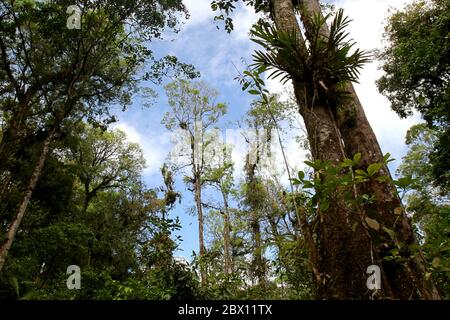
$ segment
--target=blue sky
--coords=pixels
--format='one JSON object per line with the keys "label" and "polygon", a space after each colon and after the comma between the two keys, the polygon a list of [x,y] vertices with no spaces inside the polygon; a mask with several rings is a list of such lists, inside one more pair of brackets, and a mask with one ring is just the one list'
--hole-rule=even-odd
{"label": "blue sky", "polygon": [[[248,32],[252,24],[257,18],[251,10],[245,7],[239,8],[234,15],[235,30],[229,35],[223,30],[217,30],[213,20],[214,14],[210,9],[210,0],[185,0],[191,16],[178,34],[166,34],[165,40],[153,43],[151,48],[157,56],[174,55],[184,62],[193,64],[202,75],[201,79],[220,92],[218,101],[228,103],[228,113],[220,124],[224,130],[237,127],[235,122],[242,119],[249,107],[252,97],[242,91],[239,85],[234,79],[237,74],[235,66],[241,71],[244,67],[241,59],[251,62],[251,54],[256,47],[248,38]],[[129,141],[140,143],[143,150],[148,166],[144,172],[144,180],[149,187],[155,187],[162,184],[159,170],[171,149],[170,134],[160,123],[164,113],[168,111],[167,99],[163,87],[155,88],[159,96],[151,108],[143,108],[141,99],[135,99],[133,106],[123,113],[119,113],[119,121],[115,126],[127,133]],[[419,120],[417,117],[402,120],[390,110],[388,101],[377,92],[375,81],[382,74],[376,61],[365,66],[361,73],[360,84],[356,84],[356,90],[384,152],[390,152],[397,160],[401,160],[406,151],[404,140],[407,129]],[[349,29],[351,37],[357,41],[358,47],[368,50],[382,47],[382,33],[389,8],[400,8],[410,0],[337,0],[332,2],[339,8],[343,8],[353,21]],[[193,203],[192,197],[179,177],[175,186],[183,195],[182,203],[178,205],[171,215],[181,217],[183,228],[180,233],[183,239],[178,255],[190,258],[192,251],[198,251],[198,229],[196,217],[188,214],[188,209]],[[295,148],[290,148],[289,161],[300,164],[303,160],[304,154]],[[281,92],[284,86],[274,81],[269,81],[268,88],[274,92]],[[399,161],[395,161],[390,169],[395,169]]]}

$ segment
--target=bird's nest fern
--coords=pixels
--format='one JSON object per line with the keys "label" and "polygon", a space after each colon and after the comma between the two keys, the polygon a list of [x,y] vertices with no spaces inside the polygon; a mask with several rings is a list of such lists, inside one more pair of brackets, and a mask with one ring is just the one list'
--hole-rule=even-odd
{"label": "bird's nest fern", "polygon": [[359,71],[363,64],[369,62],[371,54],[359,49],[354,49],[355,42],[347,40],[349,35],[345,30],[351,21],[344,15],[343,10],[338,10],[331,24],[329,35],[325,36],[321,33],[322,28],[331,15],[324,16],[314,15],[312,21],[312,31],[306,45],[300,36],[294,32],[285,32],[262,20],[251,29],[251,40],[262,46],[265,50],[256,50],[253,56],[253,63],[250,67],[255,71],[262,72],[269,72],[268,79],[280,79],[283,84],[291,79],[338,99],[347,95],[345,83],[358,81]]}

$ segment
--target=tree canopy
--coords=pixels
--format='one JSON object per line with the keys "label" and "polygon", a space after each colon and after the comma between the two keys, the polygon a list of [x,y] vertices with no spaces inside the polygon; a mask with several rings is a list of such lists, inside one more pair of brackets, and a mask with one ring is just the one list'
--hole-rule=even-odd
{"label": "tree canopy", "polygon": [[[376,82],[359,77],[366,64],[373,63],[370,52],[358,49],[351,37],[352,22],[342,9],[314,0],[212,0],[205,9],[216,13],[215,21],[189,21],[188,7],[195,9],[191,0],[80,0],[74,1],[0,0],[0,300],[298,300],[302,299],[339,300],[429,300],[450,299],[449,121],[449,0],[413,0],[403,9],[391,13],[386,25],[384,46],[378,54],[383,73],[377,84],[397,114],[404,118],[418,112],[425,122],[414,124],[404,136],[389,135],[389,144],[369,117],[362,94],[381,96],[352,85],[360,80],[363,88]],[[228,37],[229,42],[217,43],[211,32],[227,36],[248,18],[255,22],[245,37]],[[241,65],[234,65],[237,45],[245,48]],[[215,30],[216,22],[224,23],[226,32]],[[237,15],[245,6],[247,18]],[[228,80],[230,64],[236,73]],[[395,116],[394,111],[381,116]]]}

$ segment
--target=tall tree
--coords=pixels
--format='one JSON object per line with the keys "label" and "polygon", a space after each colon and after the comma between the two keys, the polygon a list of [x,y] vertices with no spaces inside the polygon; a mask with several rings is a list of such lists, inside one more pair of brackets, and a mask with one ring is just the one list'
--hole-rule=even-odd
{"label": "tall tree", "polygon": [[420,243],[422,247],[430,269],[426,276],[433,276],[444,298],[448,299],[450,295],[450,280],[448,271],[450,268],[450,249],[449,251],[450,240],[448,236],[450,229],[450,199],[447,193],[441,191],[443,190],[434,184],[435,177],[433,173],[430,155],[439,136],[439,130],[434,130],[429,128],[426,123],[421,123],[410,128],[406,137],[406,143],[409,149],[398,169],[398,173],[407,180],[413,179],[412,183],[409,187],[411,190],[405,194],[406,209],[412,216],[412,218],[419,235]]}
{"label": "tall tree", "polygon": [[127,142],[125,133],[119,130],[113,131],[104,131],[100,128],[94,128],[88,125],[82,124],[76,137],[77,140],[66,155],[68,161],[73,163],[75,171],[84,189],[83,211],[86,212],[91,201],[95,197],[99,191],[117,188],[126,186],[127,182],[132,183],[139,180],[140,173],[145,165],[145,160],[143,157],[142,152],[137,144]]}
{"label": "tall tree", "polygon": [[430,160],[433,164],[434,183],[448,189],[450,185],[450,168],[448,159],[450,155],[450,42],[448,34],[450,27],[450,2],[445,0],[415,1],[403,9],[392,14],[385,29],[386,46],[379,55],[382,63],[382,68],[385,73],[377,82],[379,91],[388,98],[391,103],[391,108],[402,117],[410,116],[415,109],[420,112],[424,119],[433,130],[439,130],[438,138],[434,143],[434,149],[430,153]]}
{"label": "tall tree", "polygon": [[[334,207],[320,212],[320,244],[321,258],[318,269],[326,277],[331,276],[334,281],[319,281],[319,296],[342,298],[348,297],[359,298],[367,297],[364,278],[349,277],[349,273],[362,275],[366,268],[373,263],[381,266],[384,282],[381,296],[404,298],[415,296],[425,298],[439,298],[432,283],[424,279],[424,263],[420,253],[411,258],[409,250],[403,250],[404,261],[386,262],[384,257],[398,245],[414,245],[415,239],[411,226],[402,207],[376,138],[372,131],[354,91],[349,82],[357,80],[358,68],[368,59],[359,49],[349,54],[353,44],[347,41],[344,29],[349,22],[339,10],[329,29],[326,24],[326,18],[322,17],[319,3],[315,0],[306,0],[299,3],[287,0],[253,2],[257,10],[268,11],[276,27],[262,23],[252,32],[256,42],[266,48],[267,54],[260,51],[254,56],[257,72],[274,69],[271,76],[275,77],[285,74],[284,78],[292,79],[300,113],[304,120],[314,159],[329,162],[336,167],[341,159],[352,157],[356,153],[361,156],[360,167],[376,163],[371,169],[383,173],[384,177],[376,180],[371,179],[354,188],[354,197],[365,194],[374,194],[376,199],[362,208],[357,207],[357,214],[351,214],[343,199],[335,199]],[[235,8],[226,6],[230,1],[214,1],[214,6],[227,12]],[[300,13],[305,29],[306,43],[296,18],[296,9]],[[387,232],[381,231],[393,229],[396,236],[393,240]],[[377,226],[373,229],[367,221],[376,221]],[[340,261],[342,255],[349,257],[345,264]]]}
{"label": "tall tree", "polygon": [[[126,106],[129,102],[131,94],[135,91],[137,80],[135,74],[144,62],[152,59],[152,53],[143,43],[145,39],[159,38],[165,26],[172,28],[176,26],[176,12],[186,12],[181,1],[148,3],[144,1],[133,2],[125,1],[82,1],[78,3],[81,13],[81,29],[70,30],[67,26],[67,8],[74,3],[67,1],[5,1],[0,2],[0,12],[2,16],[0,23],[0,48],[2,68],[0,74],[2,95],[0,106],[6,123],[0,143],[0,174],[2,179],[9,180],[10,168],[16,157],[16,151],[24,141],[24,136],[35,135],[41,136],[41,150],[36,157],[34,169],[22,187],[23,195],[8,227],[7,238],[0,246],[0,266],[1,270],[30,200],[55,137],[66,124],[86,117],[94,122],[104,120],[108,123],[114,119],[109,116],[109,105],[116,103]],[[168,65],[178,66],[176,59],[169,57],[166,61],[153,64],[151,72],[146,73],[145,78],[158,81]]]}
{"label": "tall tree", "polygon": [[224,269],[225,275],[229,276],[233,270],[231,251],[231,219],[230,196],[233,190],[233,180],[234,164],[231,157],[232,147],[220,141],[219,135],[212,142],[212,149],[209,153],[208,162],[210,163],[205,173],[205,181],[216,189],[221,194],[223,206],[219,210],[223,218],[223,233]]}
{"label": "tall tree", "polygon": [[[381,164],[379,170],[387,179],[371,180],[357,187],[358,194],[374,194],[374,202],[365,205],[364,209],[366,216],[379,222],[382,227],[393,229],[398,239],[392,241],[387,233],[380,234],[369,229],[372,239],[380,258],[379,264],[383,265],[384,273],[388,280],[393,295],[406,299],[418,289],[422,298],[434,298],[439,297],[432,283],[424,280],[423,275],[425,271],[424,262],[420,254],[416,255],[414,259],[409,259],[410,253],[404,252],[407,261],[403,263],[392,263],[383,261],[383,257],[396,247],[396,241],[409,245],[413,245],[416,241],[410,222],[403,210],[399,218],[394,212],[398,212],[402,205],[395,186],[390,178],[391,176],[388,168],[383,162],[383,155],[376,137],[365,115],[361,104],[351,83],[344,83],[350,95],[350,99],[345,100],[342,105],[337,105],[337,121],[348,158],[359,152],[362,156],[358,168],[364,168],[375,163]],[[302,20],[309,36],[309,41],[314,38],[314,30],[311,26],[314,17],[321,17],[321,10],[317,0],[308,0],[302,2],[300,9]],[[337,32],[332,25],[330,31],[326,24],[322,24],[318,36],[331,37]],[[414,282],[418,285],[410,285]]]}
{"label": "tall tree", "polygon": [[[208,163],[205,157],[208,147],[214,137],[206,131],[212,128],[226,112],[226,104],[216,102],[218,94],[217,90],[212,89],[202,82],[190,82],[186,80],[176,80],[165,87],[167,93],[170,111],[165,114],[163,121],[168,130],[177,131],[182,139],[181,149],[171,156],[176,157],[174,162],[176,166],[181,168],[190,167],[191,173],[185,177],[185,181],[191,186],[194,194],[195,202],[198,217],[199,233],[199,249],[201,282],[204,286],[206,282],[206,270],[201,260],[206,253],[206,248],[204,238],[204,221],[202,195],[202,191],[205,181],[205,169]],[[180,164],[180,159],[186,163]],[[180,158],[184,153],[185,159]]]}

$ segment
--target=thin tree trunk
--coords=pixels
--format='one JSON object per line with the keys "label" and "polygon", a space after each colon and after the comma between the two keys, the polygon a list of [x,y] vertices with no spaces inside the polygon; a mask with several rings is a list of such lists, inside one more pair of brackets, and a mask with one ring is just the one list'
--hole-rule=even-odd
{"label": "thin tree trunk", "polygon": [[203,210],[202,206],[201,185],[199,173],[195,173],[194,182],[195,201],[196,203],[198,217],[199,231],[199,247],[200,269],[200,277],[202,287],[206,284],[206,270],[204,264],[203,258],[206,252],[204,241],[204,227]]}
{"label": "thin tree trunk", "polygon": [[23,198],[19,205],[16,213],[10,224],[9,228],[7,232],[7,239],[2,245],[0,249],[0,271],[1,271],[5,263],[8,254],[26,211],[28,205],[32,195],[40,176],[46,160],[48,154],[55,130],[53,129],[44,141],[41,153],[31,176]]}
{"label": "thin tree trunk", "polygon": [[[370,164],[384,162],[382,150],[366,116],[361,103],[352,84],[348,83],[348,90],[351,94],[352,99],[349,104],[337,113],[337,123],[343,140],[346,154],[350,157],[357,153],[361,153],[362,157],[358,168],[366,169]],[[384,182],[374,180],[357,186],[357,193],[375,195],[375,201],[365,208],[366,215],[378,221],[382,227],[396,231],[397,241],[408,246],[417,243],[409,220],[402,209],[402,204],[395,186],[391,180]],[[424,279],[425,263],[420,251],[414,259],[410,259],[405,263],[388,262],[381,260],[376,263],[383,265],[383,269],[395,298],[406,299],[412,298],[439,299],[439,293],[432,282]],[[317,0],[304,0],[300,11],[305,28],[307,37],[311,28],[311,20],[314,15],[322,16],[320,6]],[[394,248],[396,244],[387,233],[381,233],[371,230],[372,239],[381,259],[385,256],[389,255],[389,251]],[[391,179],[390,171],[384,164],[379,173]],[[326,23],[321,30],[321,35],[327,37],[329,33]],[[409,257],[411,255],[408,251],[405,256]],[[394,212],[401,213],[397,216]]]}
{"label": "thin tree trunk", "polygon": [[246,175],[247,191],[246,198],[250,211],[250,227],[252,232],[253,248],[253,259],[252,264],[253,274],[256,279],[258,284],[264,283],[265,277],[265,269],[262,255],[263,255],[261,235],[260,229],[259,212],[260,206],[259,199],[256,199],[254,193],[257,187],[256,170],[257,165],[259,161],[259,144],[258,142],[256,150],[257,154],[255,164],[250,163],[250,155],[247,155],[246,166]]}
{"label": "thin tree trunk", "polygon": [[253,255],[253,261],[254,273],[256,277],[258,285],[264,284],[265,280],[265,270],[263,258],[262,253],[262,243],[260,227],[260,223],[257,211],[252,211],[251,223],[250,223],[252,231],[253,237],[254,246]]}
{"label": "thin tree trunk", "polygon": [[255,193],[257,189],[258,180],[256,176],[256,172],[260,159],[260,153],[261,149],[258,124],[255,120],[256,146],[256,158],[253,164],[250,154],[247,154],[246,162],[245,166],[247,187],[246,200],[250,209],[250,227],[252,231],[253,249],[253,259],[252,264],[253,274],[256,279],[258,284],[262,284],[265,283],[265,278],[266,270],[263,257],[263,253],[259,212],[260,212],[262,207],[260,199],[256,198]]}
{"label": "thin tree trunk", "polygon": [[224,222],[223,237],[224,235],[224,271],[226,275],[230,274],[232,270],[232,263],[230,253],[231,252],[230,247],[231,246],[230,242],[230,217],[229,212],[228,199],[226,194],[224,190],[221,190],[222,196],[223,196],[224,206],[223,216]]}

